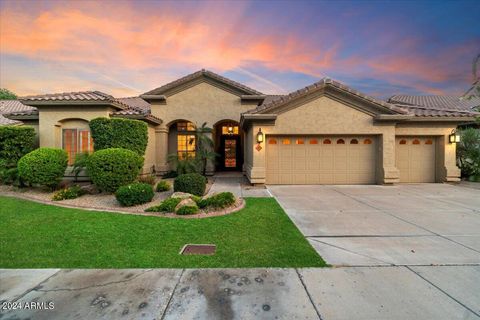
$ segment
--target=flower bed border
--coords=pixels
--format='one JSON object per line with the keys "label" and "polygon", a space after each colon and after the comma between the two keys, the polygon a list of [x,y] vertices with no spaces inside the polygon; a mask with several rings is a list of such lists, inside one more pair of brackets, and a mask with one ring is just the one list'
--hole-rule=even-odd
{"label": "flower bed border", "polygon": [[245,201],[241,198],[237,198],[234,204],[231,206],[220,210],[208,212],[201,212],[197,214],[187,215],[178,215],[174,213],[148,212],[139,212],[125,211],[116,209],[99,207],[94,208],[86,206],[74,205],[61,203],[61,201],[51,201],[53,200],[46,201],[17,192],[13,191],[2,191],[0,194],[2,196],[27,200],[43,204],[76,209],[80,209],[88,211],[92,211],[114,213],[135,215],[160,217],[167,218],[190,219],[198,219],[221,216],[227,215],[239,211],[245,207]]}

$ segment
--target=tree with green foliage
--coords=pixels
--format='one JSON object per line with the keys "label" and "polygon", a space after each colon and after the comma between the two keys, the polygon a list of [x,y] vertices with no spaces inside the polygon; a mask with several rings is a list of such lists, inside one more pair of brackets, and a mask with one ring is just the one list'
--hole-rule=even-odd
{"label": "tree with green foliage", "polygon": [[461,137],[460,141],[457,145],[457,161],[460,168],[463,176],[467,177],[470,181],[480,181],[480,129],[474,128],[467,128],[460,131],[460,135]]}
{"label": "tree with green foliage", "polygon": [[16,94],[5,88],[0,88],[0,100],[16,100],[17,98]]}

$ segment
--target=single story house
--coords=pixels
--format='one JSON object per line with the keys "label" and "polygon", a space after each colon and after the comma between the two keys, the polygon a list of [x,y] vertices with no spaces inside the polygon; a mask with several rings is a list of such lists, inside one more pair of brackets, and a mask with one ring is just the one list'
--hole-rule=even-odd
{"label": "single story house", "polygon": [[195,127],[205,123],[213,129],[212,136],[219,159],[208,166],[208,172],[231,170],[243,172],[252,184],[386,184],[404,182],[434,182],[459,181],[460,172],[456,165],[455,144],[450,141],[450,136],[460,124],[472,121],[479,115],[468,106],[451,100],[447,103],[440,97],[393,96],[388,102],[370,97],[333,80],[327,78],[287,95],[267,95],[209,71],[201,70],[135,97],[117,98],[98,91],[62,93],[21,97],[16,110],[1,113],[10,120],[24,122],[35,127],[38,133],[40,146],[67,149],[71,164],[77,152],[93,150],[93,142],[90,136],[88,121],[97,117],[119,117],[143,120],[148,124],[148,143],[145,159],[144,172],[164,173],[170,170],[167,158],[171,153],[182,155],[195,153]]}

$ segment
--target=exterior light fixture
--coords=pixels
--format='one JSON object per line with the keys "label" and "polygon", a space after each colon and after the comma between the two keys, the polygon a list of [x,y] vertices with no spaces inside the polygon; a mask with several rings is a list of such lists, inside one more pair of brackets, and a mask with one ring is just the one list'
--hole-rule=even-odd
{"label": "exterior light fixture", "polygon": [[261,144],[264,140],[264,136],[261,130],[261,128],[259,128],[259,130],[256,136],[256,140],[258,144]]}
{"label": "exterior light fixture", "polygon": [[457,132],[454,128],[449,136],[449,143],[451,144],[460,142],[460,136]]}
{"label": "exterior light fixture", "polygon": [[228,134],[232,135],[230,134],[233,134],[233,129],[234,131],[233,126],[228,126],[228,130],[227,128]]}

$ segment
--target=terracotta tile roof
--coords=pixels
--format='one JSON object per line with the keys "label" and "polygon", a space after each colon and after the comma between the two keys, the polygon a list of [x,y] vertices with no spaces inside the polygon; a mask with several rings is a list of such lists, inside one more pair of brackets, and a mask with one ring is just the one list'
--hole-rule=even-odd
{"label": "terracotta tile roof", "polygon": [[337,88],[370,102],[389,110],[394,113],[406,113],[406,111],[392,104],[386,102],[366,95],[347,86],[329,78],[324,78],[319,81],[311,85],[282,96],[272,96],[273,98],[269,99],[265,99],[265,101],[255,109],[247,111],[247,113],[263,113],[271,109],[285,104],[291,101],[291,100],[305,96],[313,92],[324,88],[330,86]]}
{"label": "terracotta tile roof", "polygon": [[0,114],[0,126],[14,125],[18,125],[23,123],[22,122],[14,120],[9,119]]}
{"label": "terracotta tile roof", "polygon": [[262,95],[262,93],[246,86],[242,84],[219,75],[213,72],[203,69],[193,73],[169,83],[145,93],[142,95],[162,95],[169,90],[183,84],[201,77],[208,77],[235,88],[247,94],[258,95]]}
{"label": "terracotta tile roof", "polygon": [[38,95],[34,95],[26,96],[19,98],[22,102],[37,101],[105,101],[110,102],[116,100],[113,96],[97,91],[84,91],[80,92],[69,92],[48,94]]}
{"label": "terracotta tile roof", "polygon": [[143,112],[150,113],[151,107],[150,103],[139,97],[127,97],[123,98],[118,98],[116,99],[127,105],[131,108],[134,109],[138,110],[142,110]]}
{"label": "terracotta tile roof", "polygon": [[480,106],[480,99],[478,98],[465,99],[458,96],[451,96],[429,95],[425,96],[401,95],[394,95],[388,100],[390,103],[408,105],[419,106],[428,108],[451,110],[465,110],[469,111],[476,107]]}
{"label": "terracotta tile roof", "polygon": [[22,104],[19,100],[0,100],[0,125],[11,125],[22,124],[22,121],[13,120],[6,117],[6,116],[11,115],[28,115],[39,114],[36,108]]}
{"label": "terracotta tile roof", "polygon": [[405,110],[410,114],[420,117],[475,117],[480,115],[480,113],[476,112],[466,109],[452,109],[452,110],[441,108],[435,108],[429,107],[397,104],[397,106]]}

